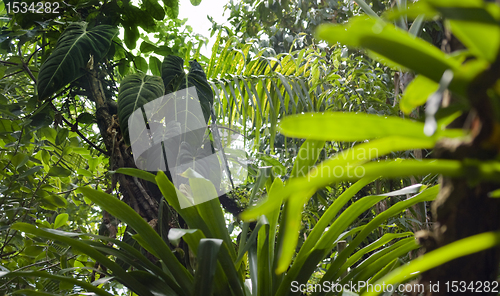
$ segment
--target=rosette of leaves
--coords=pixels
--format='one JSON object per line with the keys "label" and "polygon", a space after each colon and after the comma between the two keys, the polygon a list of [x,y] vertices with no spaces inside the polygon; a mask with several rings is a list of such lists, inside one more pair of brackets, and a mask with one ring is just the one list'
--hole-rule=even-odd
{"label": "rosette of leaves", "polygon": [[82,69],[86,68],[91,56],[93,56],[94,61],[100,60],[108,51],[111,45],[112,40],[119,30],[116,27],[108,25],[99,25],[87,30],[87,22],[77,22],[69,25],[62,34],[53,53],[49,56],[40,69],[37,87],[39,98],[44,99],[85,74]]}

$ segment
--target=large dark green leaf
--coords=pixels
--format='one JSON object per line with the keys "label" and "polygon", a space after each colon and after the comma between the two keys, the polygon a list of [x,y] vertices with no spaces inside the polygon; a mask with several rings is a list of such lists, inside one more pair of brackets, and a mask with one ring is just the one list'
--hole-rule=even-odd
{"label": "large dark green leaf", "polygon": [[185,79],[185,74],[183,65],[185,60],[177,56],[170,55],[165,57],[161,67],[162,77],[166,93],[170,93],[178,90],[178,86],[174,85],[177,82]]}
{"label": "large dark green leaf", "polygon": [[137,26],[128,26],[124,24],[124,41],[128,49],[133,49],[136,47],[136,43],[140,36],[140,34]]}
{"label": "large dark green leaf", "polygon": [[134,58],[135,67],[136,66],[138,70],[143,71],[141,72],[146,73],[148,69],[148,64],[146,60],[146,59],[141,56],[138,56]]}
{"label": "large dark green leaf", "polygon": [[78,22],[68,26],[59,39],[56,48],[41,67],[39,74],[37,87],[39,98],[44,99],[52,94],[64,86],[78,78],[85,73],[82,69],[86,67],[91,55],[93,55],[94,62],[100,60],[107,52],[111,44],[112,39],[118,32],[117,28],[109,25],[100,25],[88,30],[86,22]]}
{"label": "large dark green leaf", "polygon": [[149,42],[145,41],[143,41],[140,46],[140,52],[144,54],[159,50],[158,49],[158,47],[157,47],[153,44]]}
{"label": "large dark green leaf", "polygon": [[[139,37],[138,26],[142,27],[145,31],[149,33],[154,30],[156,25],[154,17],[160,17],[162,13],[152,13],[143,9],[141,9],[133,5],[128,2],[124,2],[122,9],[123,13],[123,25],[128,27],[133,30],[137,37]],[[143,8],[151,6],[151,3],[147,4],[143,4]],[[133,45],[135,49],[135,40]]]}
{"label": "large dark green leaf", "polygon": [[118,114],[120,122],[121,131],[126,142],[130,143],[128,128],[128,120],[133,112],[147,103],[152,101],[162,96],[164,92],[163,84],[160,78],[143,74],[130,74],[121,83],[118,96]]}
{"label": "large dark green leaf", "polygon": [[172,19],[176,19],[178,17],[179,11],[179,0],[163,0],[164,3],[166,7],[166,11],[168,16]]}
{"label": "large dark green leaf", "polygon": [[143,7],[147,13],[148,13],[154,18],[159,21],[163,20],[165,16],[165,12],[162,6],[158,4],[158,0],[146,0],[144,1],[143,2]]}
{"label": "large dark green leaf", "polygon": [[150,56],[149,59],[149,68],[154,76],[161,76],[161,61],[157,58],[154,56]]}
{"label": "large dark green leaf", "polygon": [[175,56],[166,56],[163,62],[161,71],[166,94],[194,86],[196,89],[206,123],[210,116],[214,98],[213,95],[212,89],[209,84],[205,73],[198,62],[195,60],[189,62],[190,68],[186,78],[186,75],[184,69],[184,61],[182,58]]}
{"label": "large dark green leaf", "polygon": [[197,92],[205,119],[205,122],[208,122],[208,118],[210,117],[210,111],[213,104],[214,99],[212,90],[209,83],[208,83],[206,75],[199,63],[195,60],[189,62],[190,66],[190,70],[188,74],[188,83],[187,87],[195,86]]}

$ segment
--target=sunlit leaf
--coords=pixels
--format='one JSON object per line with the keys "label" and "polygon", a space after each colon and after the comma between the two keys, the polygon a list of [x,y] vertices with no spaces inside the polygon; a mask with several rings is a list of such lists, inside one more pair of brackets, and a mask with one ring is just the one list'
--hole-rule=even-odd
{"label": "sunlit leaf", "polygon": [[400,108],[405,114],[409,114],[414,109],[424,104],[432,93],[434,93],[439,88],[439,84],[423,76],[418,75],[406,88],[400,103]]}
{"label": "sunlit leaf", "polygon": [[[456,71],[460,66],[459,61],[447,56],[436,47],[428,43],[421,39],[416,38],[406,31],[397,28],[393,25],[373,18],[368,18],[363,16],[353,18],[345,25],[324,24],[318,27],[316,32],[319,39],[325,40],[333,45],[338,42],[345,45],[364,48],[373,52],[379,60],[394,66],[403,66],[427,77],[435,82],[439,82],[444,72],[449,69]],[[451,88],[460,86],[464,81],[457,79],[452,82]]]}
{"label": "sunlit leaf", "polygon": [[69,215],[66,213],[61,213],[63,214],[58,214],[56,218],[55,219],[54,224],[54,228],[56,229],[61,227],[66,224],[67,220],[68,222]]}
{"label": "sunlit leaf", "polygon": [[[326,113],[312,113],[289,116],[282,120],[279,126],[281,132],[287,136],[329,141],[333,140],[338,141],[360,141],[369,139],[396,136],[419,139],[431,139],[424,132],[424,124],[420,122],[393,116],[381,116],[369,114],[346,112],[330,112]],[[463,135],[462,130],[439,130],[435,137],[442,137],[447,136],[454,137]]]}
{"label": "sunlit leaf", "polygon": [[[404,282],[412,278],[417,276],[426,271],[450,261],[457,258],[472,254],[491,248],[500,244],[500,233],[496,232],[488,232],[479,234],[462,239],[425,254],[414,260],[408,264],[395,270],[378,280],[374,285],[383,283],[386,285]],[[380,294],[380,292],[372,291],[368,291],[364,296],[375,296]]]}

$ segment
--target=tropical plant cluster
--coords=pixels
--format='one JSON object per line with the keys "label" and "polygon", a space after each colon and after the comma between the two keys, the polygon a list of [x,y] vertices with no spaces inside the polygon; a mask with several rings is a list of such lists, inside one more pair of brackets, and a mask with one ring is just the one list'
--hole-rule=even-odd
{"label": "tropical plant cluster", "polygon": [[[16,13],[6,10],[13,1],[0,4],[0,185],[0,293],[7,295],[316,295],[378,295],[388,291],[367,289],[368,284],[422,287],[421,295],[447,295],[451,281],[467,283],[456,293],[490,295],[498,294],[500,198],[499,180],[500,122],[500,5],[483,0],[357,1],[230,1],[226,6],[229,23],[226,27],[212,21],[212,35],[216,38],[209,57],[201,54],[201,47],[208,41],[178,18],[178,0],[110,1],[71,0],[60,4],[60,13]],[[133,117],[143,113],[152,139],[173,139],[174,145],[156,145],[161,153],[151,162],[165,169],[142,170],[134,154]],[[183,90],[186,103],[196,94],[202,115],[197,117],[176,105],[173,117],[153,120],[143,111],[160,97],[170,99]],[[229,173],[230,191],[220,195],[222,180],[213,177],[232,162],[246,165],[249,174],[238,187]],[[246,158],[208,158],[227,145],[231,135],[242,140],[238,149]],[[203,132],[182,133],[188,121],[207,127]],[[197,165],[178,174],[170,167],[196,161]],[[156,135],[153,127],[164,125],[163,135]],[[362,289],[348,289],[354,283],[366,283]],[[165,154],[175,156],[165,164]]]}

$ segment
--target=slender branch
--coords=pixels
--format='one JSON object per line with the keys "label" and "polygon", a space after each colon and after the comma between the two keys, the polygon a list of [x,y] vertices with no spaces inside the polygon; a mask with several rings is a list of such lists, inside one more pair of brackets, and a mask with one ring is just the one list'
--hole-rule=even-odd
{"label": "slender branch", "polygon": [[[57,262],[53,264],[45,267],[38,270],[36,271],[42,271],[56,266],[60,264],[60,262]],[[73,256],[67,259],[68,260],[70,260],[77,257],[79,255],[73,255]]]}
{"label": "slender branch", "polygon": [[122,44],[117,42],[113,40],[114,43],[120,46],[124,49],[125,53],[132,62],[135,68],[138,69],[137,65],[136,64],[132,54],[128,51],[127,50]]}
{"label": "slender branch", "polygon": [[[110,156],[110,153],[106,151],[105,151],[96,145],[82,134],[77,128],[77,126],[70,123],[64,116],[61,116],[63,121],[73,130],[86,142],[95,149],[101,153],[107,156]],[[74,127],[76,126],[76,128]]]}
{"label": "slender branch", "polygon": [[10,238],[9,237],[11,229],[9,228],[6,234],[6,236],[4,242],[4,243],[0,249],[0,254],[3,254],[4,249],[10,242],[13,239],[17,232],[17,230],[15,230]]}
{"label": "slender branch", "polygon": [[[27,268],[51,262],[52,261],[56,259],[54,258],[55,259],[51,259],[43,261],[36,262],[22,267],[17,269],[11,272],[17,272]],[[0,288],[1,289],[5,287],[15,279],[16,278],[13,278],[3,284]]]}
{"label": "slender branch", "polygon": [[[46,264],[56,260],[56,258],[52,258],[54,259],[49,259],[42,261],[40,261],[24,266],[13,271],[11,272],[17,272],[34,266]],[[51,268],[60,264],[59,260],[58,262],[52,264],[46,267],[40,269],[37,271],[42,271],[46,269]],[[0,288],[1,289],[5,287],[16,278],[12,278],[12,279],[3,284]],[[70,260],[75,258],[79,255],[74,255],[70,257],[66,260]]]}
{"label": "slender branch", "polygon": [[14,66],[18,66],[18,64],[13,62],[5,61],[1,61],[0,59],[0,63],[2,63]]}
{"label": "slender branch", "polygon": [[[2,258],[8,257],[10,256],[10,257],[11,258],[16,256],[11,256],[9,255],[17,254],[15,253],[20,253],[20,251],[13,251],[5,254],[1,254],[0,257],[0,258],[4,259]],[[6,258],[8,259],[10,259],[8,258]]]}
{"label": "slender branch", "polygon": [[36,53],[42,49],[49,44],[51,44],[49,43],[51,42],[47,43],[43,45],[42,45],[31,54],[30,55],[28,58],[27,64],[28,63],[29,63],[31,59],[34,55]]}
{"label": "slender branch", "polygon": [[[95,149],[105,155],[110,156],[110,153],[101,149],[101,148],[97,146],[84,135],[78,130],[78,128],[77,124],[74,124],[70,123],[61,113],[61,117],[64,122],[70,127],[72,131],[74,131],[86,142]],[[58,112],[57,108],[51,103],[50,102],[51,107],[56,111]]]}
{"label": "slender branch", "polygon": [[19,268],[13,271],[14,272],[22,271],[23,270],[34,266],[46,264],[51,262],[52,261],[56,260],[58,258],[54,258],[47,260],[43,261],[39,261],[25,266]]}
{"label": "slender branch", "polygon": [[[56,193],[55,194],[59,195],[69,193],[78,189],[80,187],[75,187],[75,188],[60,192]],[[92,179],[92,181],[86,183],[81,186],[86,186],[90,184],[96,180],[100,180],[103,176],[99,177],[98,177],[94,179]]]}
{"label": "slender branch", "polygon": [[[60,96],[71,88],[71,86],[67,86],[67,87],[58,93],[50,99],[47,99],[47,101],[51,101],[50,102]],[[54,110],[57,111],[59,110]]]}
{"label": "slender branch", "polygon": [[12,160],[17,153],[20,146],[20,142],[23,135],[24,129],[24,125],[21,130],[21,132],[17,142],[16,145],[15,149],[14,154],[10,159],[9,161],[2,170],[3,172],[12,162]]}
{"label": "slender branch", "polygon": [[26,63],[25,64],[23,60],[23,67],[26,71],[35,84],[37,84],[37,81],[35,77],[29,68]]}

